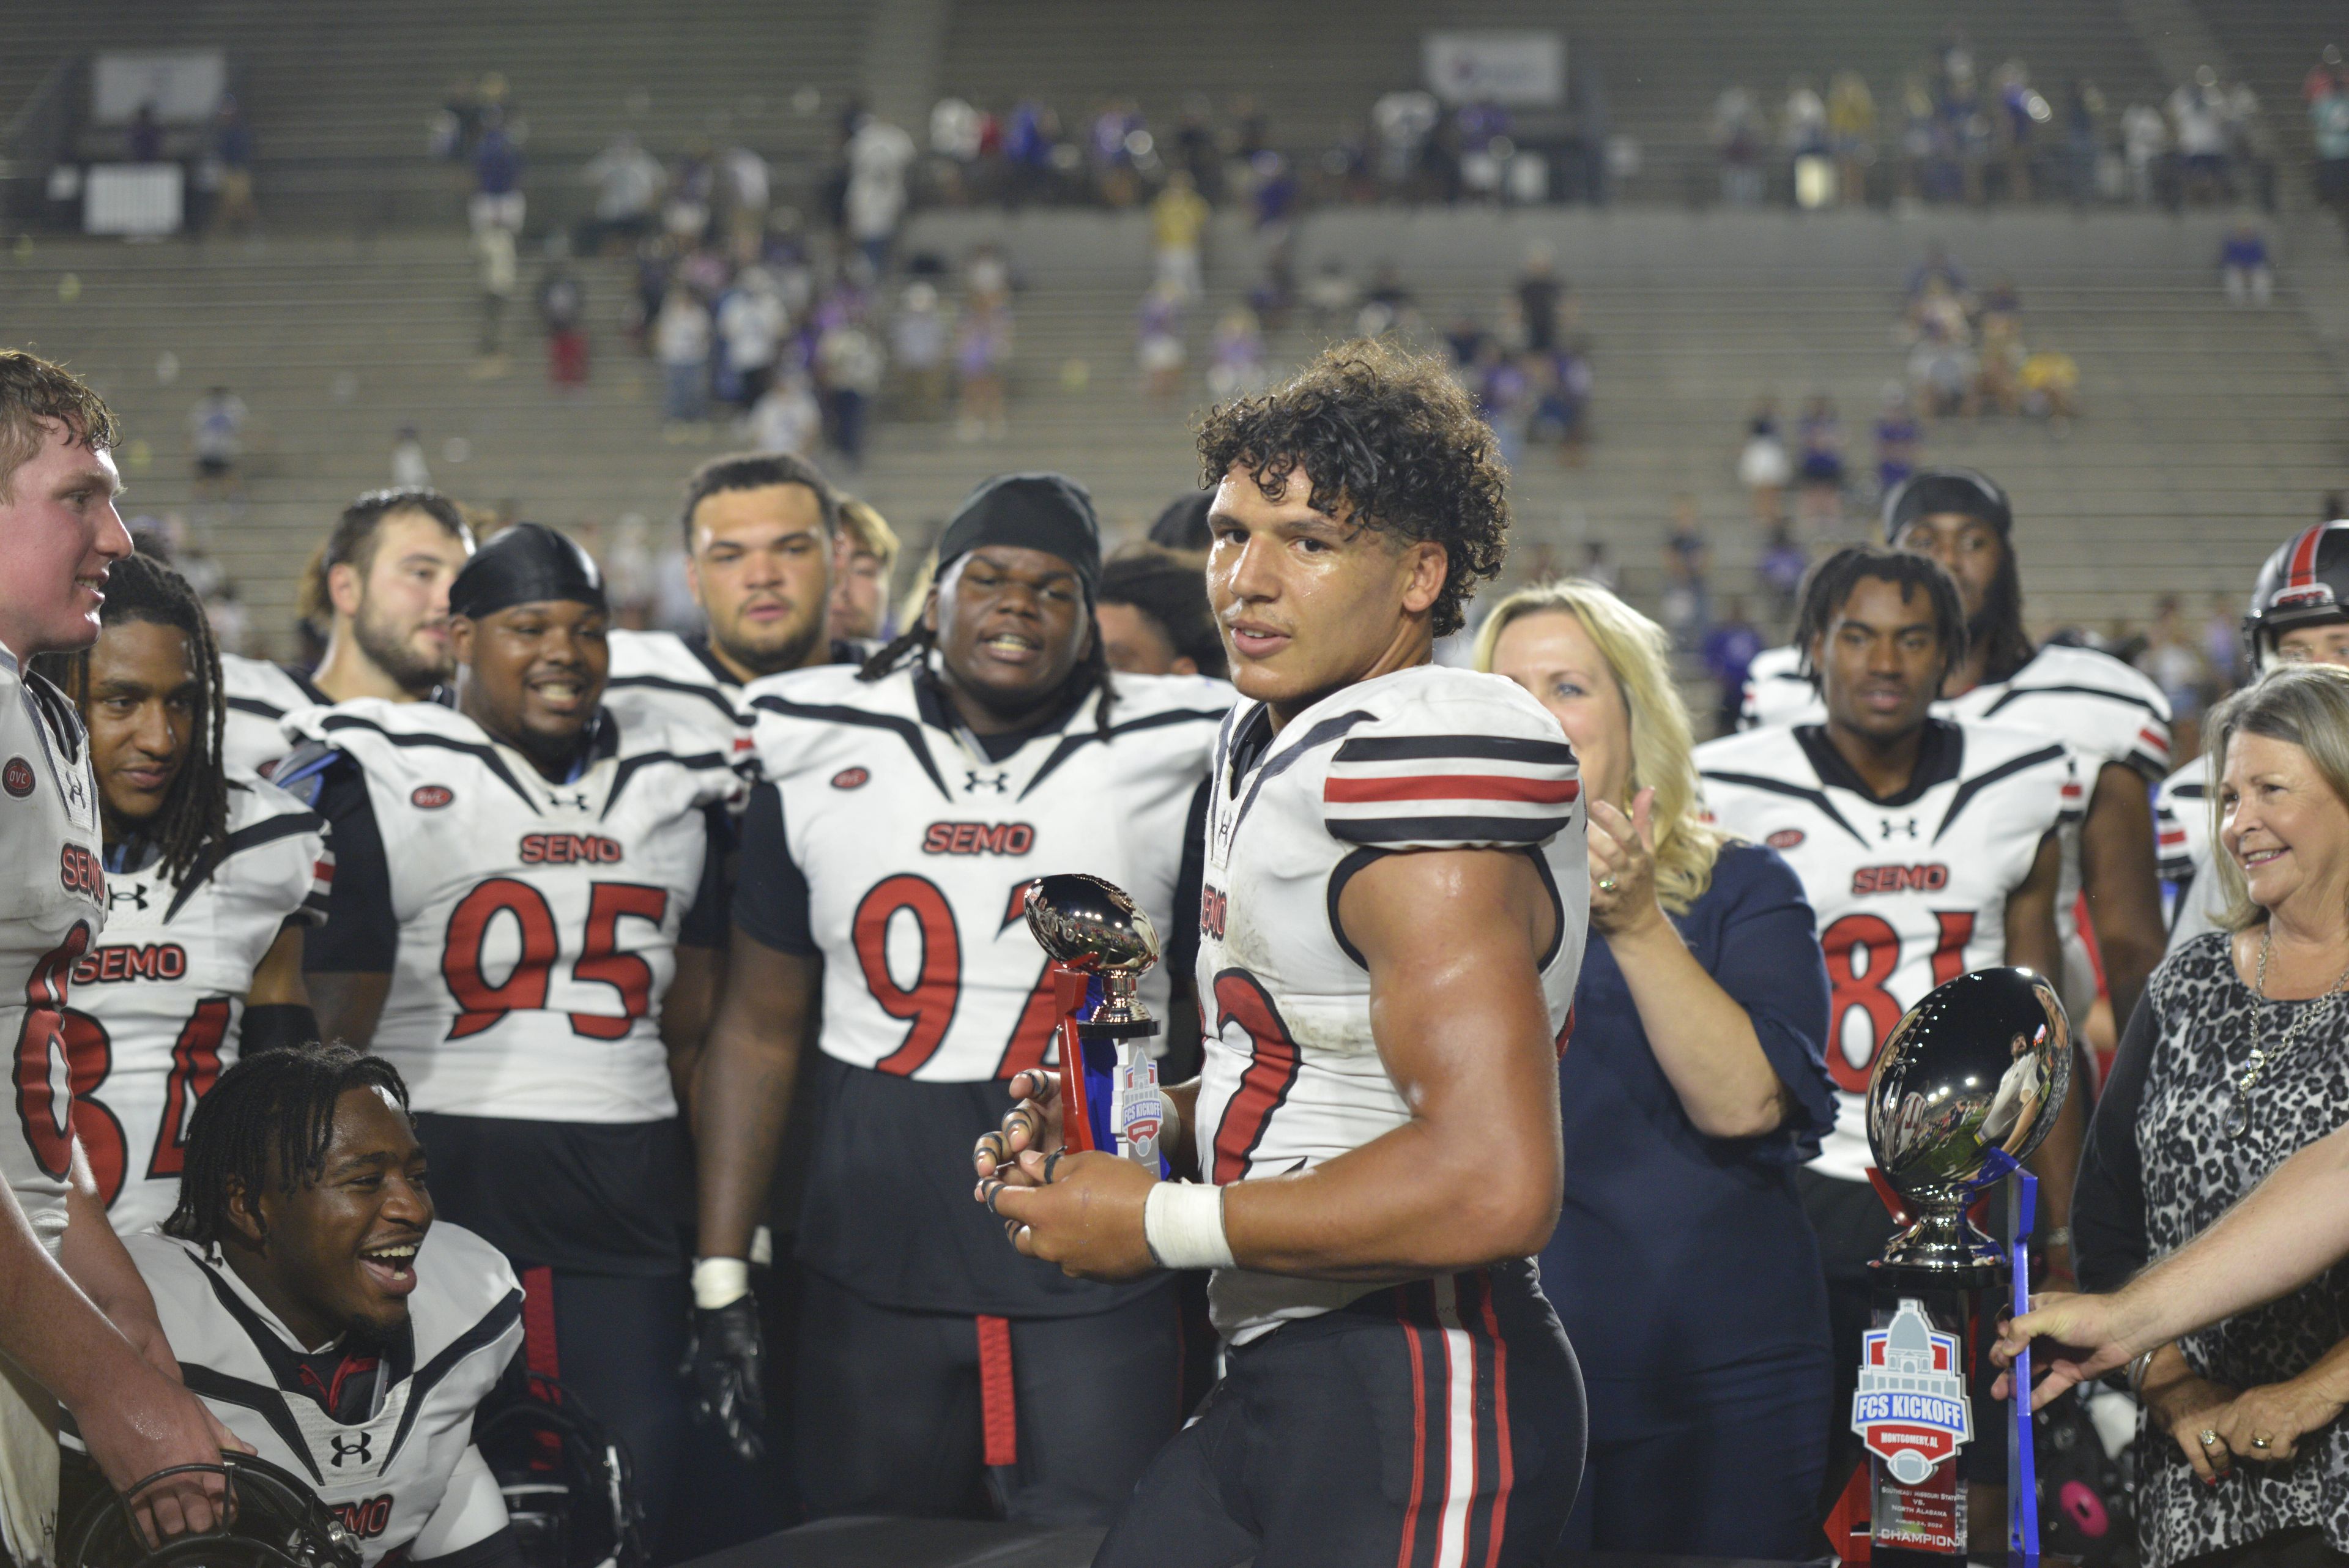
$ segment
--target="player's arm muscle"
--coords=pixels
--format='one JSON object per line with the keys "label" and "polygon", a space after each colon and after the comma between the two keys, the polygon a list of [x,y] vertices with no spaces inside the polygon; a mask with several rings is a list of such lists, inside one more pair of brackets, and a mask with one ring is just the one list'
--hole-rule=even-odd
{"label": "player's arm muscle", "polygon": [[300,925],[284,927],[255,969],[247,993],[247,1008],[264,1006],[311,1006],[311,998],[302,972],[305,938]]}
{"label": "player's arm muscle", "polygon": [[[2061,942],[2056,922],[2057,892],[2061,866],[2060,836],[2053,831],[2043,839],[2028,877],[2009,894],[2006,904],[2006,962],[2029,968],[2052,980],[2062,973]],[[2085,1072],[2073,1072],[2067,1096],[2048,1136],[2027,1163],[2041,1182],[2048,1210],[2056,1227],[2068,1227],[2072,1196],[2085,1136],[2088,1087]],[[2068,1247],[2056,1249],[2056,1265],[2068,1274],[2071,1258]]]}
{"label": "player's arm muscle", "polygon": [[1381,857],[1349,881],[1340,901],[1340,919],[1370,971],[1371,1030],[1383,1065],[1413,1113],[1411,1121],[1309,1171],[1226,1186],[1223,1203],[1228,1240],[1241,1266],[1296,1275],[1376,1281],[1472,1267],[1537,1251],[1554,1229],[1563,1190],[1556,1055],[1537,963],[1557,917],[1534,866],[1523,854],[1482,850],[1400,853]]}
{"label": "player's arm muscle", "polygon": [[691,1096],[698,1178],[698,1235],[702,1256],[746,1258],[754,1227],[761,1221],[821,982],[822,957],[790,953],[761,943],[738,923],[733,928],[722,993],[710,1023]]}
{"label": "player's arm muscle", "polygon": [[674,976],[661,1001],[659,1033],[668,1054],[669,1069],[680,1106],[689,1106],[695,1075],[715,1008],[723,967],[719,953],[709,948],[680,944],[675,950]]}
{"label": "player's arm muscle", "polygon": [[68,1222],[57,1256],[67,1274],[150,1364],[178,1382],[181,1374],[160,1325],[150,1291],[108,1219],[79,1141],[74,1144],[67,1202]]}
{"label": "player's arm muscle", "polygon": [[2080,836],[2082,881],[2103,965],[2114,1019],[2127,1019],[2150,974],[2164,954],[2167,938],[2162,920],[2153,812],[2145,779],[2125,764],[2108,762],[2099,770]]}
{"label": "player's arm muscle", "polygon": [[387,972],[348,972],[314,971],[305,976],[322,1041],[345,1043],[364,1050],[370,1045],[388,996],[392,976]]}

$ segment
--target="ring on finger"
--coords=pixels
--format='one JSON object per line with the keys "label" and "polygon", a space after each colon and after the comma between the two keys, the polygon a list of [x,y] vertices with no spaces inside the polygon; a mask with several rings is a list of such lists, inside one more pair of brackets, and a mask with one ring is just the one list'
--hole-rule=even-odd
{"label": "ring on finger", "polygon": [[2202,1447],[2207,1449],[2216,1445],[2219,1440],[2219,1435],[2215,1429],[2205,1428],[2199,1435],[2198,1440]]}
{"label": "ring on finger", "polygon": [[1618,891],[1619,886],[1617,879],[1610,876],[1599,877],[1596,885],[1600,891],[1611,894]]}
{"label": "ring on finger", "polygon": [[2267,1450],[2271,1445],[2271,1439],[2269,1436],[2254,1434],[2251,1440],[2251,1445],[2254,1449]]}
{"label": "ring on finger", "polygon": [[1041,1174],[1043,1182],[1049,1185],[1053,1181],[1056,1166],[1065,1153],[1065,1149],[1054,1151],[1046,1157],[1042,1165]]}

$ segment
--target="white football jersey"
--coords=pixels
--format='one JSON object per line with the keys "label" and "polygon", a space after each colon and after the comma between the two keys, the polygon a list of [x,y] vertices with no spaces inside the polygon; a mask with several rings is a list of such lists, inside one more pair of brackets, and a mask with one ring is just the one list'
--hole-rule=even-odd
{"label": "white football jersey", "polygon": [[[1553,718],[1518,686],[1500,678],[1428,664],[1348,687],[1304,711],[1271,738],[1262,704],[1243,701],[1217,737],[1207,818],[1197,973],[1206,1043],[1193,1137],[1201,1171],[1216,1185],[1306,1169],[1368,1143],[1411,1120],[1411,1109],[1387,1073],[1372,1034],[1369,975],[1335,919],[1344,881],[1382,852],[1418,849],[1503,848],[1532,853],[1557,898],[1557,935],[1540,971],[1552,1033],[1567,1029],[1588,924],[1585,825],[1576,759]],[[1209,1285],[1212,1319],[1225,1339],[1244,1344],[1289,1320],[1334,1310],[1379,1287],[1232,1270],[1217,1270]]]}
{"label": "white football jersey", "polygon": [[73,968],[72,1005],[63,1016],[67,1046],[78,1064],[75,1124],[114,1227],[125,1234],[160,1224],[177,1204],[189,1116],[234,1055],[246,993],[254,971],[290,919],[313,923],[323,918],[333,867],[323,819],[301,802],[261,780],[246,777],[231,783],[227,837],[198,860],[176,890],[154,866],[109,873],[106,940],[85,953]]}
{"label": "white football jersey", "polygon": [[2164,780],[2156,794],[2156,818],[2161,877],[2182,887],[2172,918],[2168,947],[2171,951],[2195,936],[2216,929],[2225,908],[2217,876],[2213,872],[2214,840],[2212,809],[2215,793],[2209,757],[2198,756]]}
{"label": "white football jersey", "polygon": [[371,1049],[399,1066],[418,1111],[575,1123],[634,1123],[669,1118],[677,1109],[656,1018],[674,971],[678,933],[701,887],[709,836],[705,807],[733,803],[744,788],[731,753],[703,734],[657,722],[626,725],[605,714],[591,762],[574,781],[555,784],[462,714],[434,705],[366,699],[294,716],[288,732],[347,753],[361,768],[388,865],[399,939],[397,965]]}
{"label": "white football jersey", "polygon": [[1929,726],[1910,787],[1888,801],[1870,795],[1819,726],[1774,727],[1706,742],[1695,751],[1708,809],[1722,828],[1775,849],[1796,871],[1816,916],[1833,992],[1826,1059],[1839,1097],[1837,1125],[1811,1166],[1825,1176],[1863,1181],[1871,1160],[1866,1132],[1865,1093],[1879,1049],[1907,1010],[1935,987],[1966,972],[2006,962],[2006,898],[2029,877],[2044,838],[2079,816],[2083,791],[2071,752],[2041,733],[1998,725],[1936,721]]}
{"label": "white football jersey", "polygon": [[244,773],[263,774],[291,748],[282,728],[286,715],[331,701],[305,677],[267,660],[222,652],[221,659],[226,711],[222,756],[232,774]]}
{"label": "white football jersey", "polygon": [[711,743],[731,746],[744,727],[742,685],[701,648],[671,632],[616,628],[608,633],[609,669],[604,703],[625,725],[657,719],[706,734]]}
{"label": "white football jersey", "polygon": [[10,867],[15,888],[0,920],[0,1030],[13,1045],[11,1084],[16,1113],[0,1133],[0,1171],[44,1244],[54,1251],[65,1230],[67,1180],[71,1164],[74,1096],[105,1070],[102,1059],[75,1052],[63,1022],[71,972],[106,923],[106,894],[98,791],[86,733],[72,704],[46,680],[23,675],[14,656],[0,649],[0,859]]}
{"label": "white football jersey", "polygon": [[[822,1051],[854,1066],[936,1082],[987,1081],[1053,1061],[1054,1005],[1044,959],[1024,919],[1024,889],[1038,877],[1088,872],[1125,889],[1164,934],[1191,912],[1174,909],[1189,806],[1206,774],[1207,753],[1234,697],[1228,685],[1201,677],[1113,677],[1116,698],[1106,736],[1097,730],[1092,699],[998,762],[975,747],[913,667],[868,683],[839,664],[765,678],[748,687],[759,768],[779,794],[791,859],[807,883],[809,934],[824,957]],[[1141,997],[1163,1017],[1169,984],[1162,964],[1143,978]]]}
{"label": "white football jersey", "polygon": [[[426,1537],[435,1557],[488,1536],[505,1523],[502,1499],[471,1442],[475,1412],[522,1345],[523,1293],[506,1258],[472,1233],[444,1220],[432,1224],[417,1253],[408,1334],[384,1347],[370,1415],[361,1421],[337,1422],[303,1386],[298,1342],[224,1261],[194,1244],[150,1232],[124,1239],[148,1287],[187,1385],[222,1423],[269,1461],[303,1480],[356,1537],[370,1566]],[[473,1515],[452,1530],[450,1514]]]}

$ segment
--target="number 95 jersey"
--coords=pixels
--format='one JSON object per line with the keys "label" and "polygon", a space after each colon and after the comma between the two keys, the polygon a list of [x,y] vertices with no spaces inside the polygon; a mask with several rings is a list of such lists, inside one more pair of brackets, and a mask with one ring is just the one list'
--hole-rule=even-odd
{"label": "number 95 jersey", "polygon": [[[1373,1035],[1369,971],[1337,919],[1341,891],[1355,873],[1386,852],[1438,849],[1499,849],[1529,855],[1554,898],[1557,933],[1539,970],[1551,1033],[1563,1036],[1569,1017],[1588,929],[1587,846],[1577,760],[1554,718],[1516,684],[1498,677],[1423,665],[1347,687],[1296,716],[1275,736],[1262,704],[1245,701],[1224,724],[1210,781],[1196,981],[1206,1029],[1194,1139],[1202,1174],[1216,1185],[1306,1169],[1366,1144],[1412,1120],[1412,1109],[1388,1074]],[[1210,1284],[1211,1317],[1226,1339],[1243,1344],[1288,1320],[1334,1310],[1380,1287],[1229,1270],[1217,1271]]]}
{"label": "number 95 jersey", "polygon": [[[357,763],[384,870],[375,873],[329,791],[321,800],[336,834],[336,880],[327,924],[305,968],[393,974],[371,1049],[399,1066],[418,1111],[559,1123],[644,1123],[675,1116],[676,1106],[657,1019],[687,915],[706,898],[713,825],[708,813],[743,792],[731,755],[659,721],[624,725],[604,712],[586,763],[569,783],[553,783],[464,715],[435,705],[364,699],[289,718],[288,732],[334,748]],[[279,778],[306,777],[314,763],[299,751],[279,767]]]}

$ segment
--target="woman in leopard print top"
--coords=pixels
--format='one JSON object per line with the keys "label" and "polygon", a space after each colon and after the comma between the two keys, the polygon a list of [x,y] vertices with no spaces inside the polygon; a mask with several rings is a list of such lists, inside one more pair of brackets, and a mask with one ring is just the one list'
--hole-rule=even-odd
{"label": "woman in leopard print top", "polygon": [[[2221,764],[2219,876],[2233,894],[2228,928],[2185,942],[2160,965],[2130,1021],[2085,1151],[2073,1221],[2082,1283],[2105,1291],[2199,1234],[2289,1156],[2349,1120],[2349,670],[2299,668],[2276,672],[2211,715],[2212,747]],[[2132,1369],[2145,1400],[2137,1447],[2139,1533],[2147,1568],[2205,1559],[2214,1564],[2349,1564],[2349,1267],[2337,1267],[2299,1292],[2161,1346]]]}

